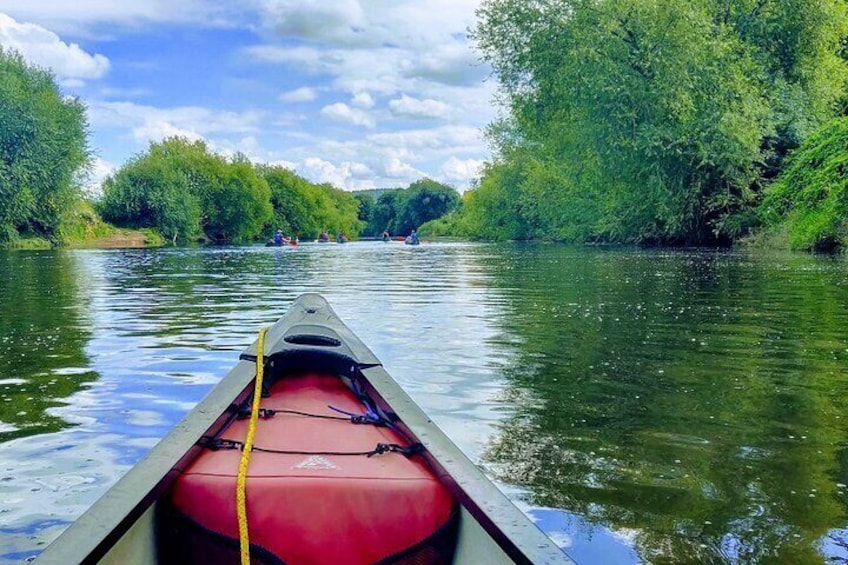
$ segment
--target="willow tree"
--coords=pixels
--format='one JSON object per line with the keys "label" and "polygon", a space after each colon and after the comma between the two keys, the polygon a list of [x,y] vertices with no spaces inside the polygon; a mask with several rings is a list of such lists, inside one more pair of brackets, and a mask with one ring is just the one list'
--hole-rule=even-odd
{"label": "willow tree", "polygon": [[266,227],[266,231],[272,234],[274,229],[282,229],[284,233],[306,238],[315,238],[324,230],[329,230],[334,233],[342,231],[351,236],[358,236],[363,223],[358,219],[360,202],[349,192],[337,189],[328,184],[313,184],[292,171],[281,166],[267,165],[258,165],[257,171],[270,187],[270,199],[273,210],[273,218]]}
{"label": "willow tree", "polygon": [[0,48],[0,243],[16,238],[20,232],[26,231],[52,239],[58,239],[65,214],[79,194],[79,175],[89,163],[89,152],[87,144],[87,120],[83,104],[78,100],[62,94],[51,72],[28,64],[19,54]]}
{"label": "willow tree", "polygon": [[104,182],[102,199],[99,208],[105,219],[121,226],[155,228],[164,236],[174,241],[190,241],[203,235],[215,241],[244,241],[257,237],[272,215],[270,188],[246,158],[239,156],[229,160],[210,151],[204,141],[192,141],[178,136],[151,144],[146,152],[134,157]]}
{"label": "willow tree", "polygon": [[845,61],[838,56],[841,38],[846,34],[846,6],[843,0],[538,0],[486,0],[478,11],[479,22],[474,34],[485,60],[492,64],[499,81],[508,116],[490,131],[500,163],[535,160],[542,164],[527,171],[520,191],[541,190],[546,200],[527,210],[536,231],[614,240],[702,243],[731,239],[747,229],[760,188],[781,164],[782,156],[831,114],[845,88]]}

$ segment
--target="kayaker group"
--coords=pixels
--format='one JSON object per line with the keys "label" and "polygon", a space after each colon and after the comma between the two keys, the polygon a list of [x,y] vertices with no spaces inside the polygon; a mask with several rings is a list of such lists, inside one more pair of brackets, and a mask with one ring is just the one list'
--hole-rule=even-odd
{"label": "kayaker group", "polygon": [[[290,238],[285,236],[282,230],[278,229],[272,239],[266,242],[266,246],[275,246],[296,245],[300,242],[297,235]],[[404,243],[408,245],[419,245],[421,242],[414,228],[410,234],[403,239]],[[345,243],[351,241],[344,231],[339,231],[336,235],[335,239],[337,243]],[[317,242],[322,243],[327,243],[331,241],[330,235],[326,230],[322,230],[318,238]],[[381,239],[385,242],[392,241],[390,233],[386,230],[381,235]]]}

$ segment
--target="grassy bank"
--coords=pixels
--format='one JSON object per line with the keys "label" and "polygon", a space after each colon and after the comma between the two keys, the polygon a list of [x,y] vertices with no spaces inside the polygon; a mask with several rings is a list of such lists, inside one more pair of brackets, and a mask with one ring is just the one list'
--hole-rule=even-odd
{"label": "grassy bank", "polygon": [[27,233],[3,245],[2,248],[23,250],[48,249],[56,247],[71,248],[138,248],[163,246],[166,242],[155,230],[149,229],[138,230],[118,228],[103,221],[89,203],[82,201],[77,203],[69,213],[57,239],[53,240]]}

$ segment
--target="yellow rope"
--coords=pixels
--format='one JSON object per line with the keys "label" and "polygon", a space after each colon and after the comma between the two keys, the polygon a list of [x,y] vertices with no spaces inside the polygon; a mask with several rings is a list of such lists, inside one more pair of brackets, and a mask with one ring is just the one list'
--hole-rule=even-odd
{"label": "yellow rope", "polygon": [[264,370],[264,344],[267,327],[259,331],[256,359],[256,375],[251,412],[248,429],[238,470],[236,500],[237,498],[237,514],[238,520],[241,561],[241,565],[250,565],[249,537],[246,504],[246,486],[247,472],[257,424],[262,393],[262,385]]}

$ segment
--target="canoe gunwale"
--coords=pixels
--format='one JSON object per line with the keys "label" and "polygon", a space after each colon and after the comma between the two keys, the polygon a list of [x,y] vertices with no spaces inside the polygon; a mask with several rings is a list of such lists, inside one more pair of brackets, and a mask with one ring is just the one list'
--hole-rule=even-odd
{"label": "canoe gunwale", "polygon": [[[517,563],[573,563],[569,557],[532,523],[432,421],[385,370],[379,360],[338,317],[326,301],[319,294],[307,293],[298,298],[283,317],[270,328],[266,340],[266,364],[286,374],[301,370],[330,370],[341,377],[353,377],[365,385],[367,393],[386,414],[398,416],[396,424],[402,433],[425,447],[422,455],[459,502],[509,558]],[[235,414],[234,407],[244,402],[252,393],[252,383],[255,377],[256,341],[240,357],[240,361],[185,418],[138,463],[36,558],[37,564],[96,563],[171,486],[180,474],[202,449],[198,443],[203,437],[222,428]],[[285,337],[309,333],[340,341],[340,346],[329,347],[287,342]]]}
{"label": "canoe gunwale", "polygon": [[244,401],[251,392],[250,385],[255,376],[255,367],[251,363],[239,362],[217,386],[170,432],[141,460],[132,468],[35,559],[38,564],[97,563],[147,509],[163,495],[187,466],[203,449],[198,443],[202,436],[224,425],[232,416],[229,406]]}

